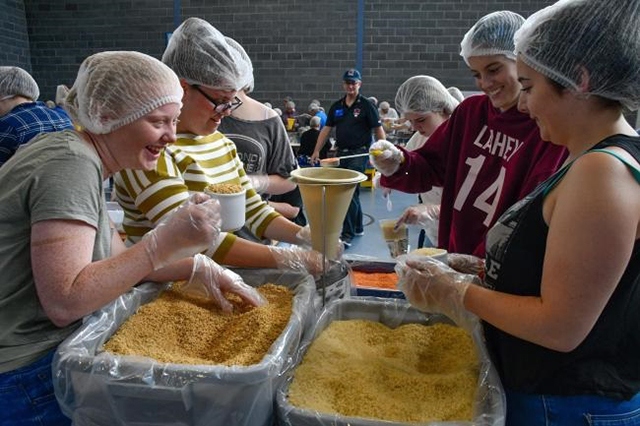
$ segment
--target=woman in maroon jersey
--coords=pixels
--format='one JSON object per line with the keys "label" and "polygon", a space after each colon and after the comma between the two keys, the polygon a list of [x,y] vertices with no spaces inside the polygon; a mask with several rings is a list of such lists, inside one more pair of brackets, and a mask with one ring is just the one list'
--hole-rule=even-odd
{"label": "woman in maroon jersey", "polygon": [[564,148],[545,143],[541,139],[535,122],[516,108],[521,87],[517,79],[514,51],[513,35],[525,20],[519,15],[509,11],[498,11],[483,17],[468,31],[461,43],[461,54],[469,67],[478,87],[484,94],[470,97],[461,102],[447,122],[442,125],[430,136],[428,144],[412,152],[383,140],[372,144],[371,150],[383,150],[382,154],[371,157],[372,164],[383,174],[380,185],[410,193],[426,192],[434,186],[443,186],[437,246],[446,249],[451,253],[461,253],[484,257],[486,232],[507,208],[522,198],[558,168],[567,156]]}

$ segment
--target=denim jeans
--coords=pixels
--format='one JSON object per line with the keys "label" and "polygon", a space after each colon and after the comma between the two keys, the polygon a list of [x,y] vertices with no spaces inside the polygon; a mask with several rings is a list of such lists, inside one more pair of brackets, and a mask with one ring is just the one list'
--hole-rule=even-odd
{"label": "denim jeans", "polygon": [[52,369],[51,364],[54,352],[54,350],[30,365],[15,370],[0,374],[0,426],[67,426],[71,424],[71,420],[62,413],[54,394],[52,379]]}
{"label": "denim jeans", "polygon": [[[360,187],[359,183],[356,187],[343,223],[342,234],[343,237],[353,238],[356,232],[363,232],[363,213],[359,197]],[[369,158],[365,156],[340,160],[340,168],[348,169],[364,173]],[[340,149],[337,156],[342,156],[369,152],[367,146],[352,150],[344,150]]]}
{"label": "denim jeans", "polygon": [[506,426],[628,426],[640,426],[640,394],[627,401],[592,395],[566,396],[524,394],[510,391],[506,391],[507,401],[507,417]]}

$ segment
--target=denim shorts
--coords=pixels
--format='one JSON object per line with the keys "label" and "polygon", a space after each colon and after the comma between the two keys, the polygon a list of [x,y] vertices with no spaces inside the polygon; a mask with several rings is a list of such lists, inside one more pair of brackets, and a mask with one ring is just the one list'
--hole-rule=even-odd
{"label": "denim shorts", "polygon": [[567,396],[522,394],[517,392],[507,391],[507,417],[506,426],[623,426],[640,426],[640,393],[627,401],[592,395]]}
{"label": "denim shorts", "polygon": [[46,355],[30,365],[11,371],[0,374],[0,426],[67,426],[71,424],[71,420],[62,413],[54,393],[52,378],[52,369],[51,364],[54,352],[52,351]]}

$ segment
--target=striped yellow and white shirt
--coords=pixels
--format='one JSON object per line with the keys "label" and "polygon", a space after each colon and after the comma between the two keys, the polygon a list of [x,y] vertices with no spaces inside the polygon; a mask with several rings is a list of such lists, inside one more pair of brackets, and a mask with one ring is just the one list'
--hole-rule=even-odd
{"label": "striped yellow and white shirt", "polygon": [[[253,188],[243,169],[243,165],[238,157],[235,144],[218,131],[210,135],[202,137],[188,134],[179,134],[176,142],[164,149],[155,170],[147,171],[125,169],[114,176],[116,198],[125,211],[123,227],[127,235],[127,243],[131,244],[137,242],[160,221],[181,204],[194,192],[202,192],[207,185],[222,183],[240,183],[246,190],[246,225],[257,237],[261,238],[267,226],[279,214],[265,202]],[[233,234],[222,233],[216,245],[210,253],[217,260],[224,257],[236,238]]]}

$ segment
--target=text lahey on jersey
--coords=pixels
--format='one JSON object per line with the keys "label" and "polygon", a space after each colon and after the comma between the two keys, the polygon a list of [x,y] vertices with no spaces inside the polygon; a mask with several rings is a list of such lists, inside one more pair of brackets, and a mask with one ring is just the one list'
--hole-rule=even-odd
{"label": "text lahey on jersey", "polygon": [[522,147],[523,142],[500,132],[488,129],[487,125],[484,125],[474,142],[474,145],[479,147],[494,156],[502,157],[505,161],[509,161],[512,156]]}

